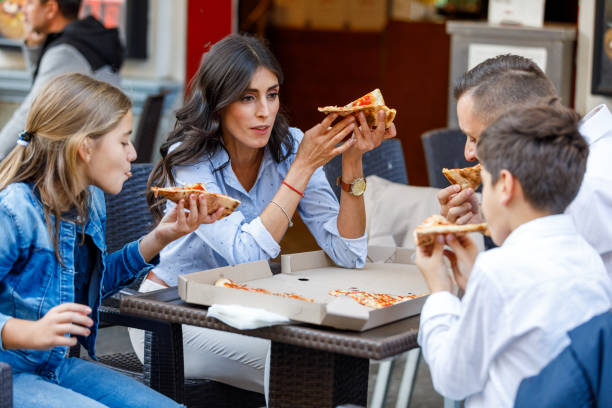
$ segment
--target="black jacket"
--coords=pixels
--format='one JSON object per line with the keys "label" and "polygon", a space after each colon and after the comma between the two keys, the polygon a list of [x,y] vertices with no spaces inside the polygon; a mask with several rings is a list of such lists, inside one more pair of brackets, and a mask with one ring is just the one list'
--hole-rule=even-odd
{"label": "black jacket", "polygon": [[67,44],[72,46],[78,50],[85,58],[91,66],[93,72],[105,66],[109,66],[113,72],[118,72],[124,62],[125,50],[120,40],[117,28],[109,29],[105,28],[101,23],[90,15],[84,19],[74,21],[68,24],[62,32],[49,34],[44,43],[34,73],[33,79],[35,79],[38,73],[38,67],[42,58],[46,51],[55,46],[62,44]]}

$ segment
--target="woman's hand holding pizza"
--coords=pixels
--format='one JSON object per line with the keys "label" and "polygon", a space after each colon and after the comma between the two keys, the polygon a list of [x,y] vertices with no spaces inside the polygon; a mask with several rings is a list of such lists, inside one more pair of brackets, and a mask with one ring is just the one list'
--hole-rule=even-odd
{"label": "woman's hand holding pizza", "polygon": [[165,215],[155,229],[141,239],[139,245],[140,252],[144,259],[148,262],[164,248],[169,243],[187,234],[192,232],[202,224],[209,224],[214,222],[220,218],[223,213],[224,208],[220,208],[214,213],[209,215],[207,209],[207,204],[204,195],[197,196],[192,193],[189,198],[189,204],[188,212],[185,211],[185,200],[181,199],[175,207]]}
{"label": "woman's hand holding pizza", "polygon": [[353,145],[354,141],[350,138],[344,143],[338,146],[338,144],[348,137],[355,128],[355,118],[352,116],[348,116],[331,126],[332,122],[339,116],[336,114],[330,114],[325,117],[322,122],[305,132],[304,136],[298,150],[294,164],[310,168],[312,172],[325,164],[338,154],[342,154]]}
{"label": "woman's hand holding pizza", "polygon": [[354,129],[353,135],[354,143],[343,155],[343,159],[352,159],[361,160],[363,154],[379,146],[383,141],[383,140],[395,137],[397,133],[395,126],[392,122],[389,128],[385,128],[384,124],[386,115],[384,110],[380,110],[376,112],[379,125],[375,128],[370,128],[367,123],[364,112],[360,112],[356,115],[359,123],[359,126]]}

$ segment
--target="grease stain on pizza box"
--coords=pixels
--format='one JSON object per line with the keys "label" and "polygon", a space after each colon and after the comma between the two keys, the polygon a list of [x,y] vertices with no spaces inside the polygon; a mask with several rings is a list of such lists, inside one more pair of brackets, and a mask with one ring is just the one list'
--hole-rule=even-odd
{"label": "grease stain on pizza box", "polygon": [[[281,274],[273,275],[267,261],[258,261],[208,270],[179,276],[178,289],[180,297],[186,302],[209,306],[213,304],[236,304],[263,309],[284,315],[295,321],[322,325],[342,329],[363,331],[418,314],[429,292],[426,283],[412,260],[414,250],[405,248],[369,247],[366,265],[361,269],[351,269],[335,266],[332,260],[322,251],[315,251],[281,256]],[[336,297],[328,294],[332,290],[358,290],[396,295],[425,295],[378,309],[364,306],[347,296]],[[219,278],[227,278],[237,283],[274,292],[291,293],[312,299],[313,302],[213,285]]]}

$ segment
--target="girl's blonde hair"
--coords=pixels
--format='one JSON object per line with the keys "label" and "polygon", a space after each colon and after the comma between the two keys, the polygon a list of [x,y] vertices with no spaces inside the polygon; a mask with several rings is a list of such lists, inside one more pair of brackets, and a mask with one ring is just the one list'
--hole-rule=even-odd
{"label": "girl's blonde hair", "polygon": [[[9,154],[0,164],[0,190],[12,183],[25,181],[33,183],[35,189],[39,191],[48,230],[53,239],[56,255],[61,262],[57,245],[61,215],[63,211],[74,209],[79,220],[84,223],[88,220],[88,206],[89,196],[88,189],[83,190],[77,170],[78,156],[78,148],[88,138],[95,141],[114,129],[131,108],[131,101],[122,91],[111,85],[77,73],[59,75],[42,87],[32,103],[27,118],[25,131],[33,136],[26,146],[17,144]],[[51,214],[54,218],[54,229],[51,220]]]}

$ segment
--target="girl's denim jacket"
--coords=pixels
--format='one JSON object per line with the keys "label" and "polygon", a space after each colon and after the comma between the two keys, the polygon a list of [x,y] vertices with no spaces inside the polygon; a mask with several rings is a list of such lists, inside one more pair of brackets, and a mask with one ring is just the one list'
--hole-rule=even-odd
{"label": "girl's denim jacket", "polygon": [[[75,247],[81,240],[80,228],[73,222],[61,220],[59,235],[59,250],[63,264],[58,261],[45,221],[42,205],[32,185],[27,183],[12,183],[0,192],[0,333],[8,319],[13,317],[33,321],[40,319],[52,308],[62,303],[74,301],[74,259]],[[98,310],[102,299],[129,285],[160,262],[157,256],[148,264],[140,254],[137,241],[132,242],[112,254],[107,253],[105,241],[106,213],[104,194],[99,188],[90,187],[89,219],[85,225],[85,233],[91,237],[96,249],[91,255],[95,257],[88,293],[88,300],[94,324],[88,337],[78,337],[79,342],[88,350],[90,356],[95,359],[94,347],[99,319]],[[0,361],[10,364],[15,372],[27,371],[54,379],[58,365],[68,351],[67,347],[59,346],[49,350],[5,350],[0,341]]]}

